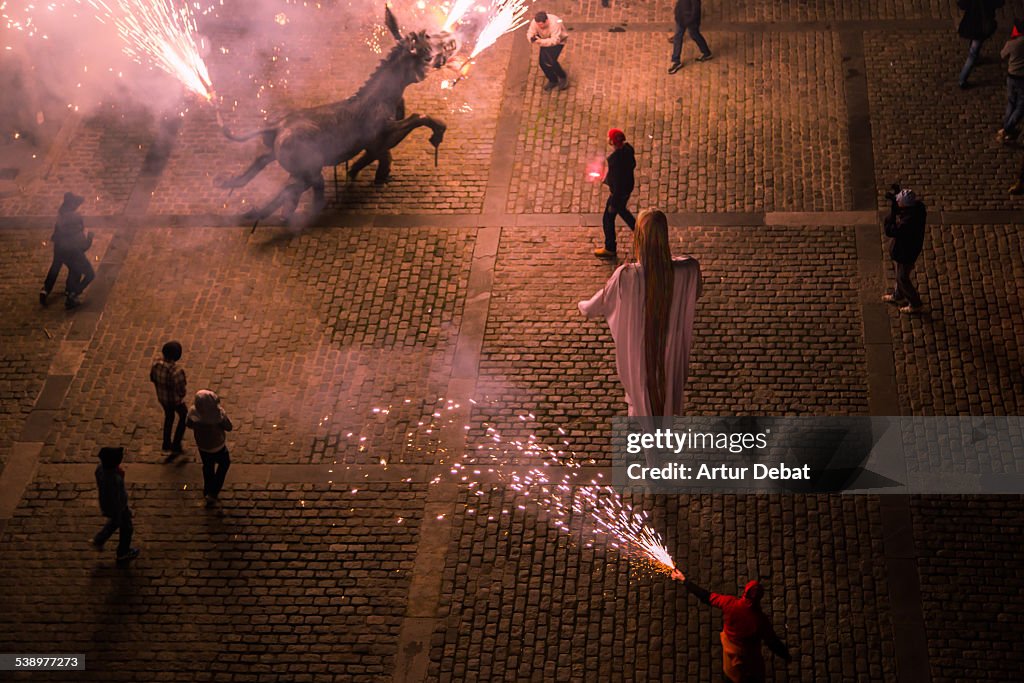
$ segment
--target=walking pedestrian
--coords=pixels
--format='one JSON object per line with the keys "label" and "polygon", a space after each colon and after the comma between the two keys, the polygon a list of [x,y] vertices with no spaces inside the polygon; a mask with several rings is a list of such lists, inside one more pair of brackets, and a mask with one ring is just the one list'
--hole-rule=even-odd
{"label": "walking pedestrian", "polygon": [[539,47],[539,64],[542,71],[548,80],[543,89],[548,92],[556,87],[560,90],[568,89],[568,76],[558,61],[568,38],[568,34],[561,19],[555,15],[539,10],[528,27],[527,36],[531,43],[536,43]]}
{"label": "walking pedestrian", "polygon": [[1007,105],[1005,111],[1002,128],[997,132],[997,140],[1005,144],[1011,143],[1017,139],[1019,132],[1018,126],[1024,114],[1024,20],[1016,19],[1011,33],[1011,37],[1004,45],[1000,54],[1002,59],[1008,61],[1007,72]]}
{"label": "walking pedestrian", "polygon": [[53,258],[39,295],[40,304],[45,306],[63,265],[69,269],[65,287],[65,308],[70,309],[80,306],[80,295],[96,276],[86,253],[93,243],[93,233],[85,233],[83,217],[77,211],[84,201],[84,197],[69,192],[65,192],[51,239],[53,246]]}
{"label": "walking pedestrian", "polygon": [[710,592],[692,582],[680,570],[674,569],[670,577],[679,582],[702,603],[719,608],[723,613],[723,629],[720,634],[720,641],[723,647],[723,672],[726,678],[734,683],[763,683],[765,679],[765,663],[761,648],[762,643],[788,664],[793,660],[785,644],[778,638],[769,619],[762,610],[761,603],[764,593],[763,587],[756,579],[747,583],[742,594],[738,597]]}
{"label": "walking pedestrian", "polygon": [[885,235],[893,239],[889,255],[894,262],[895,282],[893,291],[882,296],[882,301],[898,305],[901,313],[917,313],[923,308],[921,297],[911,281],[911,275],[917,259],[922,251],[926,224],[926,208],[911,189],[902,189],[897,193],[887,194],[892,204],[890,215],[885,222]]}
{"label": "walking pedestrian", "polygon": [[604,247],[595,249],[593,254],[602,258],[617,258],[617,245],[615,229],[615,218],[620,215],[631,230],[635,230],[636,219],[626,206],[635,185],[635,151],[631,144],[627,142],[623,130],[613,128],[608,131],[608,144],[614,148],[612,153],[607,157],[607,171],[603,183],[608,186],[610,194],[607,200],[603,216]]}
{"label": "walking pedestrian", "polygon": [[673,48],[670,66],[667,73],[673,74],[679,71],[683,66],[681,57],[684,34],[688,32],[690,36],[700,50],[701,54],[695,61],[702,62],[710,60],[713,56],[707,43],[700,31],[701,15],[701,0],[677,0],[674,7],[674,15],[676,26],[676,30],[672,40]]}
{"label": "walking pedestrian", "polygon": [[958,0],[958,6],[964,13],[958,28],[958,34],[963,38],[970,41],[968,55],[959,75],[959,88],[964,89],[969,87],[968,79],[977,61],[983,43],[995,33],[997,26],[995,15],[996,10],[1004,5],[1004,0]]}
{"label": "walking pedestrian", "polygon": [[216,504],[219,494],[223,487],[226,474],[230,466],[229,452],[226,446],[226,432],[232,431],[233,425],[220,404],[220,400],[215,392],[207,390],[201,390],[196,393],[194,405],[188,414],[187,425],[193,432],[203,465],[204,493],[207,506]]}
{"label": "walking pedestrian", "polygon": [[624,387],[629,416],[683,415],[685,385],[687,380],[695,307],[702,288],[701,271],[697,260],[689,256],[673,258],[670,249],[666,215],[660,211],[645,210],[640,213],[634,237],[637,262],[622,265],[614,272],[604,287],[591,298],[578,304],[579,310],[589,319],[605,316],[615,343],[617,372]]}
{"label": "walking pedestrian", "polygon": [[140,550],[131,547],[133,532],[132,514],[129,507],[122,465],[124,457],[124,449],[119,447],[102,447],[99,452],[100,463],[95,470],[95,475],[101,512],[107,518],[107,522],[91,541],[97,549],[102,549],[115,530],[119,530],[119,540],[116,558],[118,562],[129,562],[140,554]]}
{"label": "walking pedestrian", "polygon": [[[182,441],[186,426],[187,409],[184,402],[187,383],[185,370],[177,365],[182,356],[182,345],[176,341],[169,341],[162,346],[161,358],[156,360],[151,368],[150,380],[154,385],[158,400],[164,413],[162,451],[170,451],[172,457],[182,454]],[[175,415],[179,418],[172,442],[171,434]]]}

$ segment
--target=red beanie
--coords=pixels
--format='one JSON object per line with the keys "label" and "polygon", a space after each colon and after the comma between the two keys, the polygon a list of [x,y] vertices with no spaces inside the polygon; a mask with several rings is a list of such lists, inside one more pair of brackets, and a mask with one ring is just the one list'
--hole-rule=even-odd
{"label": "red beanie", "polygon": [[620,143],[625,142],[625,135],[623,131],[617,128],[613,128],[608,131],[608,139],[615,143]]}

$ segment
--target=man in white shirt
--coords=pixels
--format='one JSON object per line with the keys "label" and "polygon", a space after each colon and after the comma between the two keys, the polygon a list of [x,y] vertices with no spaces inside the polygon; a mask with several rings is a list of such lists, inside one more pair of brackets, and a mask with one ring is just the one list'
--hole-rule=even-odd
{"label": "man in white shirt", "polygon": [[558,61],[568,36],[561,18],[540,10],[535,16],[528,28],[527,36],[531,43],[536,43],[540,47],[539,66],[549,81],[544,87],[544,91],[550,91],[556,87],[560,90],[568,89],[568,81],[566,73]]}

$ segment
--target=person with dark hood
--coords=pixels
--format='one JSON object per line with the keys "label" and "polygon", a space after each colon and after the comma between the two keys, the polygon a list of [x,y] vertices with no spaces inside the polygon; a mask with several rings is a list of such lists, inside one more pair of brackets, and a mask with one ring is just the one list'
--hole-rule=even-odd
{"label": "person with dark hood", "polygon": [[777,636],[769,619],[762,610],[761,603],[764,593],[763,586],[756,580],[749,581],[739,597],[710,592],[692,582],[680,570],[674,569],[670,577],[683,583],[684,587],[703,603],[721,609],[723,614],[723,629],[719,637],[723,647],[723,672],[727,680],[737,683],[762,683],[765,679],[765,663],[761,649],[762,643],[788,664],[793,660],[787,647]]}
{"label": "person with dark hood", "polygon": [[197,446],[202,460],[204,483],[204,494],[207,506],[212,506],[216,504],[219,494],[223,487],[226,474],[230,466],[229,452],[226,446],[226,432],[232,431],[233,425],[220,404],[220,398],[213,391],[201,390],[196,393],[194,405],[188,414],[187,423],[188,427],[193,430]]}
{"label": "person with dark hood", "polygon": [[595,249],[594,254],[601,258],[617,258],[617,245],[615,229],[615,216],[621,216],[631,230],[635,230],[636,219],[626,206],[635,185],[634,171],[636,166],[635,153],[632,145],[628,143],[622,130],[614,128],[608,131],[608,144],[614,148],[612,153],[607,157],[607,171],[603,183],[608,186],[610,192],[603,215],[604,247]]}
{"label": "person with dark hood", "polygon": [[959,35],[970,42],[967,58],[959,75],[959,88],[964,89],[969,87],[968,79],[977,61],[983,43],[995,33],[997,26],[995,15],[996,10],[1004,5],[1004,0],[958,0],[958,6],[964,13],[958,28]]}
{"label": "person with dark hood", "polygon": [[95,471],[101,513],[107,518],[107,523],[94,537],[92,543],[97,549],[101,549],[116,529],[120,531],[116,558],[118,562],[127,562],[136,558],[140,553],[139,549],[131,547],[133,533],[132,514],[129,507],[122,464],[124,457],[124,448],[116,447],[102,447],[99,452],[100,463]]}
{"label": "person with dark hood", "polygon": [[[172,457],[182,454],[182,442],[186,426],[187,409],[185,403],[187,380],[184,369],[176,365],[182,356],[182,345],[176,341],[171,341],[164,344],[161,351],[161,358],[157,359],[151,367],[150,380],[154,385],[157,397],[164,414],[162,451],[169,451]],[[172,439],[172,430],[176,414],[179,419]]]}
{"label": "person with dark hood", "polygon": [[704,62],[712,59],[712,53],[705,39],[700,31],[701,15],[701,0],[677,0],[674,7],[674,15],[676,26],[676,30],[672,40],[673,48],[670,66],[667,73],[673,74],[679,71],[682,67],[681,57],[684,34],[688,32],[690,36],[699,48],[701,54],[695,61]]}
{"label": "person with dark hood", "polygon": [[543,88],[546,92],[555,89],[564,90],[568,89],[568,79],[566,73],[559,63],[559,58],[568,39],[568,34],[561,18],[543,11],[538,11],[529,25],[527,35],[529,42],[539,45],[539,65],[548,81]]}
{"label": "person with dark hood", "polygon": [[913,284],[910,277],[918,257],[923,250],[926,222],[926,208],[911,189],[902,189],[896,195],[891,195],[892,209],[885,222],[885,235],[892,239],[890,256],[894,263],[895,283],[892,293],[885,294],[882,298],[884,302],[899,305],[901,313],[917,313],[924,307],[921,298]]}
{"label": "person with dark hood", "polygon": [[93,234],[85,232],[83,218],[77,211],[84,201],[84,197],[66,191],[58,212],[58,216],[51,239],[53,246],[53,259],[39,295],[40,304],[45,306],[63,265],[69,269],[65,289],[65,307],[70,309],[80,305],[80,295],[96,276],[86,253],[93,243]]}
{"label": "person with dark hood", "polygon": [[1004,45],[1000,54],[1001,58],[1007,62],[1007,102],[1002,127],[997,134],[997,141],[1006,144],[1014,143],[1019,135],[1019,125],[1024,113],[1024,19],[1015,19],[1010,38]]}

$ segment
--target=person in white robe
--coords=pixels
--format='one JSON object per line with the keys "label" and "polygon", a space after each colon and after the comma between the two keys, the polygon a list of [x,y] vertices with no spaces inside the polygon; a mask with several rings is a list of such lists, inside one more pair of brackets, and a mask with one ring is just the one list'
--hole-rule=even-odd
{"label": "person in white robe", "polygon": [[686,385],[693,335],[693,327],[696,302],[702,291],[702,278],[699,262],[690,256],[672,257],[669,245],[667,219],[661,211],[646,210],[640,213],[634,238],[634,248],[638,261],[618,267],[604,287],[588,300],[579,302],[579,310],[589,319],[603,317],[607,320],[616,348],[616,364],[619,377],[625,387],[629,416],[675,416],[684,414]]}

